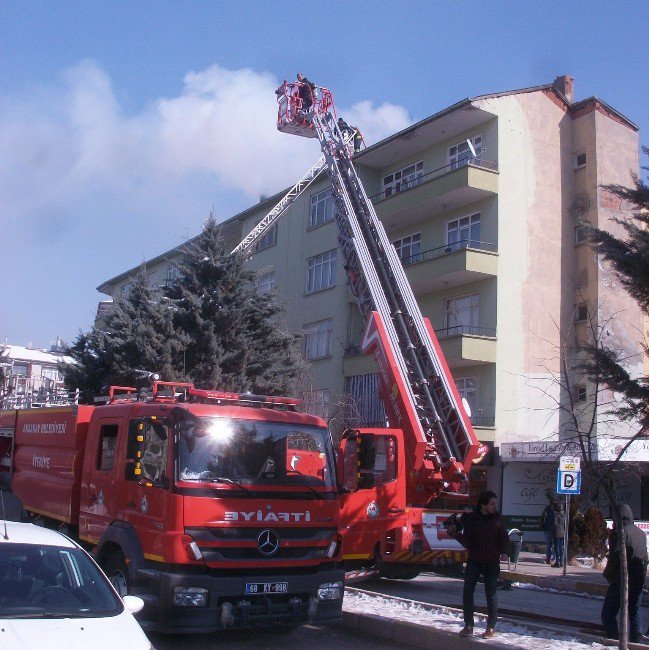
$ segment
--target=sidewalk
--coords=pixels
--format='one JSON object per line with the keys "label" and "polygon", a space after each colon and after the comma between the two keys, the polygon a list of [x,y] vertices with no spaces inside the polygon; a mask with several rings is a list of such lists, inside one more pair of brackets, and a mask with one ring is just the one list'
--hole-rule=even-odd
{"label": "sidewalk", "polygon": [[584,593],[599,596],[605,596],[608,584],[602,575],[603,567],[597,568],[586,566],[567,566],[565,577],[562,568],[555,568],[545,563],[545,555],[540,553],[533,553],[522,551],[517,565],[511,564],[511,570],[507,570],[507,563],[502,561],[500,577],[505,581],[533,584],[541,587],[577,593]]}

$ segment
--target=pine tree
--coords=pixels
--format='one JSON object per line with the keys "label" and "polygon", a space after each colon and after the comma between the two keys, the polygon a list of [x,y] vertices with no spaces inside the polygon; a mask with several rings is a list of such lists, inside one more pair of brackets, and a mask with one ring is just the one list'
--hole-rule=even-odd
{"label": "pine tree", "polygon": [[72,364],[60,364],[59,369],[63,373],[65,386],[70,391],[79,389],[80,393],[79,398],[81,403],[92,404],[95,396],[102,394],[106,386],[110,381],[110,368],[104,353],[104,339],[102,331],[94,329],[86,333],[80,332],[76,340],[66,350],[66,354],[74,360]]}
{"label": "pine tree", "polygon": [[115,301],[113,310],[106,320],[106,327],[104,335],[104,353],[111,370],[110,375],[111,383],[135,386],[142,383],[143,372],[156,372],[164,381],[184,381],[183,364],[183,355],[187,337],[174,327],[173,306],[166,301],[158,289],[151,287],[144,265],[133,279],[130,291],[126,297]]}
{"label": "pine tree", "polygon": [[180,278],[170,289],[167,295],[175,307],[175,325],[189,338],[185,352],[187,373],[197,386],[238,391],[249,391],[267,394],[287,394],[294,390],[299,376],[306,366],[299,352],[298,340],[295,336],[281,329],[279,319],[283,311],[276,296],[271,292],[259,295],[254,273],[245,269],[243,256],[226,254],[216,220],[210,215],[200,236],[186,249],[184,261],[179,264]]}
{"label": "pine tree", "polygon": [[[634,187],[630,188],[618,185],[611,185],[606,188],[633,208],[634,214],[628,219],[614,219],[625,231],[625,238],[621,239],[604,230],[592,227],[588,228],[595,250],[611,263],[621,283],[640,307],[644,314],[649,316],[649,186],[638,176],[634,174]],[[624,396],[624,405],[616,412],[625,419],[638,418],[643,429],[649,428],[649,377],[632,377],[625,368],[619,353],[601,343],[590,348],[593,355],[593,361],[588,367],[589,374]],[[642,346],[646,355],[649,355],[649,350],[646,343]],[[649,148],[643,147],[644,153],[649,155]],[[648,167],[641,168],[649,171]]]}

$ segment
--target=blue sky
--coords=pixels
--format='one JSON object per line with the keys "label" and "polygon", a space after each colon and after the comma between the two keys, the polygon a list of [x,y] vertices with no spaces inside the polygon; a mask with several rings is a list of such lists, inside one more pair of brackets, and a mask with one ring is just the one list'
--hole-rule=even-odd
{"label": "blue sky", "polygon": [[334,91],[338,112],[361,127],[372,142],[466,97],[548,83],[561,73],[574,76],[576,101],[595,94],[640,126],[640,142],[649,144],[647,2],[421,2],[417,1],[297,2],[36,1],[4,0],[0,6],[0,254],[4,270],[0,290],[0,342],[47,347],[58,335],[69,342],[91,326],[100,295],[95,288],[105,280],[196,235],[212,206],[221,220],[296,181],[318,156],[317,143],[276,133],[274,85],[300,71]]}

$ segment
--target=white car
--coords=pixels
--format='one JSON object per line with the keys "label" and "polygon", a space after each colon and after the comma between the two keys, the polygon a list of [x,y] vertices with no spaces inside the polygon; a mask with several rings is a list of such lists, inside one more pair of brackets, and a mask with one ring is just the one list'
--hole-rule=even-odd
{"label": "white car", "polygon": [[80,546],[62,534],[30,524],[0,520],[0,650],[30,650],[49,647],[56,648],[92,650],[123,648],[130,650],[153,650],[152,646],[134,616],[144,605],[141,598],[126,595],[122,600],[94,560]]}

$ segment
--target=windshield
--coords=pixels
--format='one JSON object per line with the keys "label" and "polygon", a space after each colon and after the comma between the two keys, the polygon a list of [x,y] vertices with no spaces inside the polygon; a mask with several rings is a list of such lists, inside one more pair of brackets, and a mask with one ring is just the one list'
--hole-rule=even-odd
{"label": "windshield", "polygon": [[11,543],[0,545],[0,618],[101,617],[115,616],[123,612],[123,605],[99,569],[81,549]]}
{"label": "windshield", "polygon": [[205,481],[261,485],[303,485],[315,487],[334,487],[332,453],[329,434],[326,428],[252,420],[221,418],[199,418],[188,416],[176,423],[179,441],[179,479],[185,481]]}

